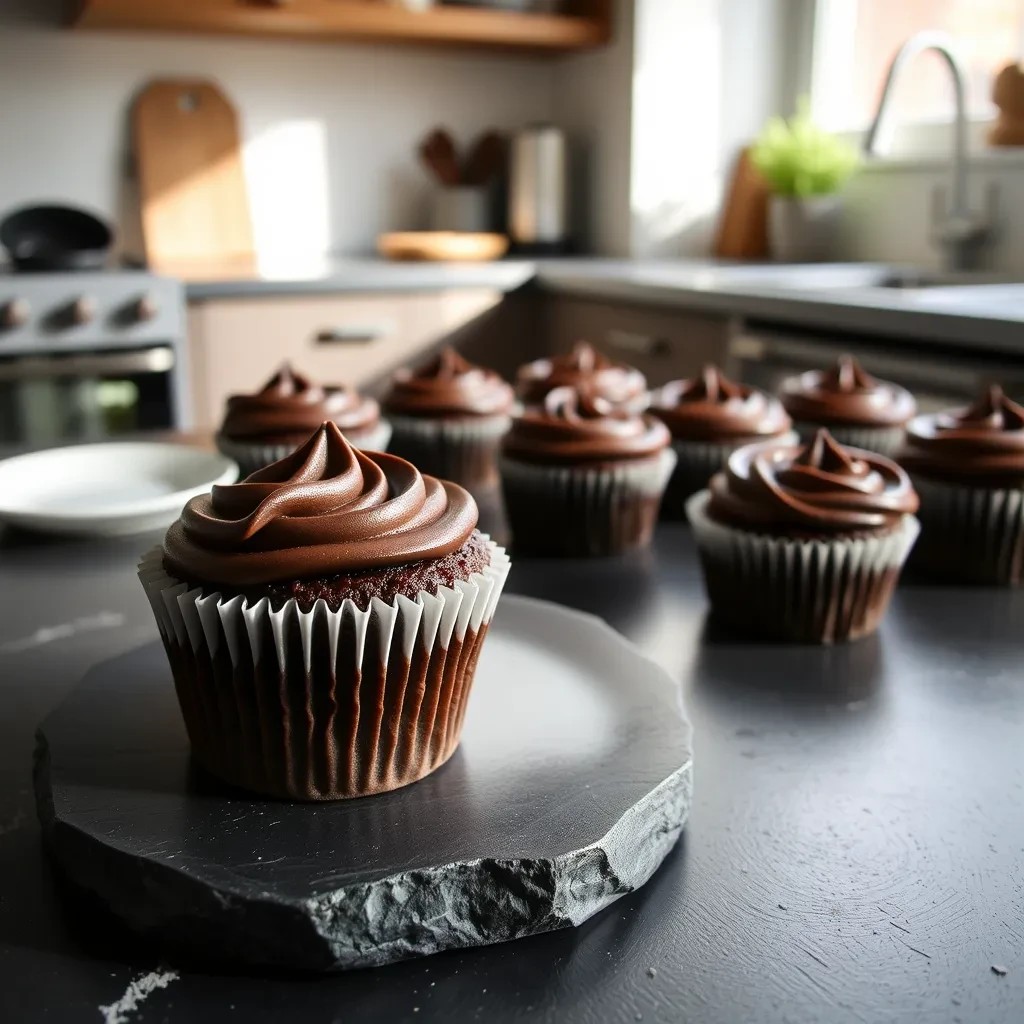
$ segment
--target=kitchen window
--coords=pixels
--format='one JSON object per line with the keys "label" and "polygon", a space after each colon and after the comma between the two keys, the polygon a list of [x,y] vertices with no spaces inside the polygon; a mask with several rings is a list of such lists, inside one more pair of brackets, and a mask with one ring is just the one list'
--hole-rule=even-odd
{"label": "kitchen window", "polygon": [[[811,68],[811,99],[813,115],[822,126],[833,131],[865,130],[873,116],[888,66],[900,45],[916,32],[931,29],[949,34],[968,75],[968,116],[974,121],[989,121],[995,114],[990,95],[994,76],[1008,61],[1024,57],[1024,0],[816,0]],[[892,98],[894,120],[904,124],[928,125],[949,122],[952,109],[949,77],[934,54],[924,54],[912,73],[901,80]]]}

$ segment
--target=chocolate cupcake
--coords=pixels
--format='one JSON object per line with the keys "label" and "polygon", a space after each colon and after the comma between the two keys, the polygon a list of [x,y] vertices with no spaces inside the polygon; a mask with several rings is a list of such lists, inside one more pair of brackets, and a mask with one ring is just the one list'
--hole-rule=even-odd
{"label": "chocolate cupcake", "polygon": [[1006,397],[998,386],[991,386],[973,406],[916,417],[907,427],[907,445],[899,457],[920,495],[922,533],[910,560],[914,567],[950,581],[1019,586],[1024,576],[1024,407]]}
{"label": "chocolate cupcake", "polygon": [[304,442],[326,420],[334,421],[350,442],[360,448],[382,450],[386,449],[392,428],[381,416],[377,402],[345,386],[319,386],[294,371],[286,362],[260,391],[254,394],[233,395],[228,398],[225,417],[216,438],[218,449],[238,463],[243,477],[288,455]]}
{"label": "chocolate cupcake", "polygon": [[635,411],[641,411],[646,408],[648,401],[647,382],[640,371],[625,364],[614,363],[584,340],[576,343],[568,354],[536,360],[521,367],[517,373],[517,395],[526,406],[541,404],[548,393],[556,388],[566,386],[587,390],[592,394]]}
{"label": "chocolate cupcake", "polygon": [[905,426],[916,413],[916,403],[910,392],[896,384],[879,380],[866,373],[852,356],[842,355],[831,370],[807,372],[784,380],[780,387],[780,397],[785,410],[793,419],[795,428],[804,440],[811,439],[819,427],[825,426],[838,442],[893,457],[903,444]]}
{"label": "chocolate cupcake", "polygon": [[790,419],[777,399],[749,386],[730,381],[716,366],[706,364],[699,377],[669,382],[652,393],[649,412],[666,424],[670,431],[677,461],[662,504],[662,516],[671,519],[685,519],[685,500],[695,492],[707,486],[711,476],[725,466],[729,455],[739,447],[763,440],[774,439],[782,443],[797,443]]}
{"label": "chocolate cupcake", "polygon": [[461,484],[473,490],[497,486],[497,456],[501,438],[509,428],[514,401],[513,389],[496,372],[470,363],[451,348],[445,348],[419,371],[402,370],[395,375],[384,405],[393,428],[391,450],[413,462],[424,471]]}
{"label": "chocolate cupcake", "polygon": [[563,387],[547,393],[543,406],[527,408],[514,422],[503,443],[502,482],[515,550],[541,555],[589,556],[614,554],[649,545],[662,495],[675,462],[667,427],[653,417],[629,411],[587,391]]}
{"label": "chocolate cupcake", "polygon": [[799,445],[765,442],[736,450],[709,486],[688,499],[687,510],[697,541],[713,616],[741,632],[763,638],[827,644],[857,638],[874,632],[886,609],[904,561],[918,533],[917,498],[907,474],[894,462],[875,453],[842,447],[822,428],[810,443]]}
{"label": "chocolate cupcake", "polygon": [[190,500],[164,541],[142,561],[138,573],[155,612],[195,758],[221,780],[261,794],[303,800],[329,800],[379,793],[412,783],[443,765],[457,746],[479,652],[509,567],[505,552],[476,530],[477,512],[472,497],[459,486],[427,476],[397,456],[354,450],[334,422],[326,422],[295,452],[239,483]]}

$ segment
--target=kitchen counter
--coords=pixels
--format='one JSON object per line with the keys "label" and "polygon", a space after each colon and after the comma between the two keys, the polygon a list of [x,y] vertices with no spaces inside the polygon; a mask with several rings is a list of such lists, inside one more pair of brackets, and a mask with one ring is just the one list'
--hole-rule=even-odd
{"label": "kitchen counter", "polygon": [[267,271],[257,276],[193,281],[186,288],[190,302],[240,297],[484,288],[509,292],[530,284],[547,293],[674,308],[711,315],[772,322],[815,330],[939,342],[965,347],[1020,354],[1024,345],[1024,285],[1003,285],[898,289],[861,284],[873,274],[881,279],[894,268],[880,264],[781,267],[777,265],[741,265],[718,261],[638,261],[605,259],[509,260],[483,264],[405,263],[353,259],[334,260]]}
{"label": "kitchen counter", "polygon": [[219,974],[168,963],[93,915],[69,916],[40,849],[30,776],[34,726],[73,686],[87,666],[157,637],[132,566],[151,537],[99,542],[53,541],[0,532],[0,925],[0,1019],[29,1024],[46,1021],[203,1022],[534,1021],[568,1024],[655,1022],[855,1022],[891,1020],[1018,1022],[1024,1015],[1024,875],[1024,761],[1019,753],[1024,727],[1020,624],[1024,619],[1024,592],[901,584],[879,636],[835,649],[746,644],[722,636],[708,623],[693,544],[684,526],[662,526],[650,555],[590,562],[514,561],[509,589],[597,613],[679,677],[695,734],[695,800],[683,840],[648,885],[578,929],[326,979]]}

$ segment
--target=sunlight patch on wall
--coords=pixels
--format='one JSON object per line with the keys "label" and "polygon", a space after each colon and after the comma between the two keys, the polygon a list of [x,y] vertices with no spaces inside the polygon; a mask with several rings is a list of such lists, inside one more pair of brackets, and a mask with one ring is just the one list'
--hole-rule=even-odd
{"label": "sunlight patch on wall", "polygon": [[262,273],[294,272],[298,261],[315,261],[328,251],[330,244],[329,176],[325,124],[314,120],[289,120],[265,129],[246,142],[244,156],[253,222],[254,241],[259,269]]}
{"label": "sunlight patch on wall", "polygon": [[637,0],[633,91],[632,162],[631,177],[632,251],[635,256],[676,256],[685,244],[706,233],[720,194],[722,38],[720,4],[713,0]]}

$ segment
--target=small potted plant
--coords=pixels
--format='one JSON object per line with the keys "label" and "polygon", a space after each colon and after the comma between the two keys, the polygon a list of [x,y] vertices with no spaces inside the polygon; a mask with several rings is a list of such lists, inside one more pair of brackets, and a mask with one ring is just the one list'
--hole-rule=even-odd
{"label": "small potted plant", "polygon": [[768,218],[770,246],[775,259],[782,262],[803,262],[829,259],[833,256],[841,206],[839,193],[858,165],[859,155],[853,146],[819,128],[811,119],[805,99],[800,103],[796,115],[788,120],[776,117],[769,120],[752,150],[752,160],[771,188]]}

